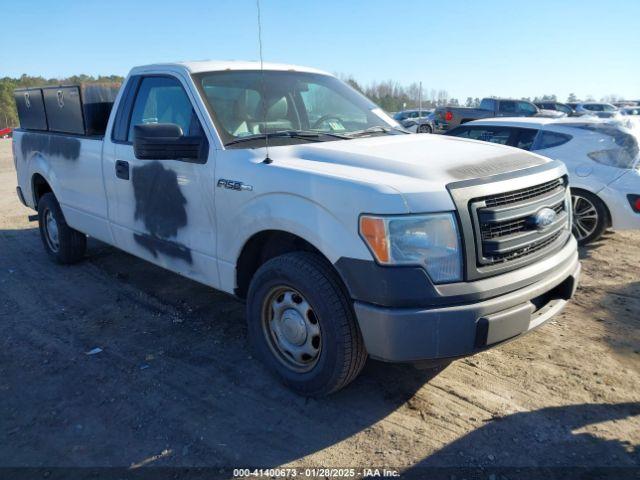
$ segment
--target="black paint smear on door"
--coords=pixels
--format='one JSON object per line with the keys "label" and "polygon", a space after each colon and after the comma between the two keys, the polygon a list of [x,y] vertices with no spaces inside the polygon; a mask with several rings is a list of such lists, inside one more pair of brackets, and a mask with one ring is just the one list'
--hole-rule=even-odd
{"label": "black paint smear on door", "polygon": [[179,230],[187,225],[186,199],[180,189],[177,175],[174,171],[167,169],[159,162],[154,162],[144,166],[132,168],[132,182],[134,191],[135,203],[134,220],[142,220],[148,233],[143,235],[134,235],[136,242],[156,256],[160,253],[192,263],[191,252],[189,248],[169,239],[176,237]]}

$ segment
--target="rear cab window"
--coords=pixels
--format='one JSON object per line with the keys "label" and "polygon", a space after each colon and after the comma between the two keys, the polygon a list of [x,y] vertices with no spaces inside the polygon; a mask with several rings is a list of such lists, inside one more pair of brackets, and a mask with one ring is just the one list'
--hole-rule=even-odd
{"label": "rear cab window", "polygon": [[507,100],[503,101],[500,101],[499,106],[499,111],[503,113],[516,113],[516,102],[514,101]]}
{"label": "rear cab window", "polygon": [[487,110],[494,111],[496,110],[496,101],[493,99],[491,99],[486,98],[481,101],[479,108],[483,110]]}
{"label": "rear cab window", "polygon": [[537,111],[536,107],[528,102],[524,101],[518,101],[517,104],[517,113],[528,115],[533,115],[537,113]]}

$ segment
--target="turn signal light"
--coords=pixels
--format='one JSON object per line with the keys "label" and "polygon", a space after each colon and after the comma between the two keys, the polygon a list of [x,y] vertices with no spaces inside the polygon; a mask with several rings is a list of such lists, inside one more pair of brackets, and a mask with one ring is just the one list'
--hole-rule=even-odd
{"label": "turn signal light", "polygon": [[389,247],[384,220],[381,218],[376,217],[362,216],[360,219],[360,232],[363,237],[377,259],[381,263],[388,263],[390,259],[389,256]]}

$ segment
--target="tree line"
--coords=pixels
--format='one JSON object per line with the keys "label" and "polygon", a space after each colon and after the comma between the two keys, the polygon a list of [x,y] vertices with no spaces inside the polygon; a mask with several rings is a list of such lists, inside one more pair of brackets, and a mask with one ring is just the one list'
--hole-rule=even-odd
{"label": "tree line", "polygon": [[[418,108],[420,104],[426,109],[449,105],[455,106],[478,107],[481,99],[477,97],[468,97],[462,103],[458,98],[450,97],[445,89],[421,88],[419,83],[415,82],[408,85],[403,85],[396,81],[390,80],[363,85],[351,76],[341,75],[341,78],[388,112],[394,112],[406,109]],[[81,74],[61,79],[23,75],[18,78],[5,77],[0,79],[0,129],[8,127],[18,127],[18,118],[13,93],[14,89],[27,87],[68,84],[108,82],[122,82],[124,78],[116,75],[94,77],[87,75]],[[556,94],[546,95],[539,97],[523,97],[522,100],[535,101],[558,101]],[[623,99],[617,95],[608,95],[601,100],[611,102]],[[580,100],[572,93],[567,98],[567,102],[576,102]],[[594,101],[593,97],[589,96],[584,101]]]}
{"label": "tree line", "polygon": [[19,125],[17,113],[14,98],[14,90],[18,88],[41,86],[67,85],[83,83],[88,83],[123,82],[123,77],[115,75],[94,77],[88,75],[80,74],[61,79],[57,78],[46,78],[39,76],[33,76],[23,75],[18,78],[4,77],[0,79],[0,129],[9,127],[14,128]]}

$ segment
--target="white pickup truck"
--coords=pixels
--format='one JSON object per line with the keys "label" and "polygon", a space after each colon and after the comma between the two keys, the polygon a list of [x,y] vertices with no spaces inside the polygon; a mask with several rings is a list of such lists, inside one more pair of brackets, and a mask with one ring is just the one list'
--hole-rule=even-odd
{"label": "white pickup truck", "polygon": [[580,269],[571,220],[567,173],[562,163],[509,147],[442,136],[408,134],[373,103],[330,74],[298,66],[233,62],[197,62],[134,67],[118,92],[109,116],[91,106],[83,88],[35,89],[15,92],[23,127],[15,131],[13,143],[20,200],[37,211],[45,250],[58,263],[73,263],[83,259],[88,235],[163,267],[246,300],[249,337],[260,358],[289,386],[303,395],[324,395],[337,390],[356,378],[368,356],[386,361],[407,363],[466,356],[529,332],[560,311],[575,292]]}

